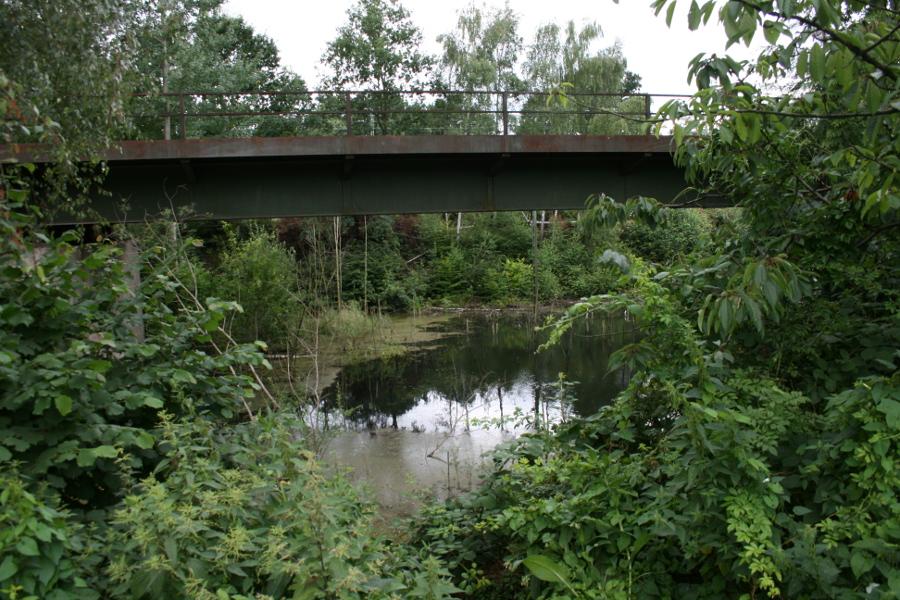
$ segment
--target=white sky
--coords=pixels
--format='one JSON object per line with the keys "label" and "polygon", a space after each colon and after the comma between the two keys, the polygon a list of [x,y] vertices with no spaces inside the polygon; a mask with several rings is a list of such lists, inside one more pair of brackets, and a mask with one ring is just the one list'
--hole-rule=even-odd
{"label": "white sky", "polygon": [[[587,21],[597,21],[605,32],[598,48],[610,45],[619,38],[630,70],[642,76],[642,92],[654,94],[687,94],[693,91],[686,82],[688,62],[698,53],[725,53],[725,35],[714,16],[709,25],[692,32],[688,30],[686,13],[688,2],[681,0],[670,30],[665,24],[664,13],[657,18],[650,7],[650,0],[622,0],[618,5],[609,0],[510,0],[510,7],[520,15],[519,33],[528,44],[538,26],[550,22],[564,23],[573,19],[577,25]],[[328,43],[336,37],[336,30],[347,22],[346,11],[354,4],[354,0],[228,0],[225,6],[227,13],[241,16],[259,33],[263,33],[274,39],[280,51],[283,64],[302,76],[310,88],[316,87],[320,79],[319,61]],[[412,20],[423,32],[423,50],[438,55],[441,47],[435,40],[438,35],[452,31],[457,21],[457,11],[469,4],[471,0],[401,0],[401,4],[410,11]],[[734,46],[729,53],[737,58],[749,58],[751,53],[746,48]],[[501,5],[503,0],[491,0],[488,4]]]}

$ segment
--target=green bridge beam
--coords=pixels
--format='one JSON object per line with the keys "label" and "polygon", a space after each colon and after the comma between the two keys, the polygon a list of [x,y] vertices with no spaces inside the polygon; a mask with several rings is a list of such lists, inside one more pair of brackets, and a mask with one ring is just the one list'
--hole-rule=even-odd
{"label": "green bridge beam", "polygon": [[[367,136],[144,141],[122,142],[119,150],[107,154],[109,173],[102,187],[112,195],[95,194],[92,206],[110,222],[133,222],[151,219],[167,209],[191,206],[193,221],[285,217],[559,209],[581,209],[590,194],[604,193],[620,201],[640,194],[670,203],[688,187],[682,170],[674,166],[671,155],[671,138],[642,136],[539,135],[481,136]],[[29,160],[27,153],[36,149],[20,147],[19,160]],[[59,215],[54,222],[67,225],[76,221]]]}

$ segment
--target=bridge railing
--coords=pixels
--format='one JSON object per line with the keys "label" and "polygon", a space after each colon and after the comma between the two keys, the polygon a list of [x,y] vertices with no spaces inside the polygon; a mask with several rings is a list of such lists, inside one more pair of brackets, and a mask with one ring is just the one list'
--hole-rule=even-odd
{"label": "bridge railing", "polygon": [[125,137],[144,139],[235,137],[270,137],[288,135],[486,134],[493,135],[538,134],[638,134],[643,132],[642,124],[651,119],[653,101],[664,96],[645,94],[570,93],[548,92],[430,90],[426,91],[292,91],[184,92],[135,95],[128,110],[131,126]]}

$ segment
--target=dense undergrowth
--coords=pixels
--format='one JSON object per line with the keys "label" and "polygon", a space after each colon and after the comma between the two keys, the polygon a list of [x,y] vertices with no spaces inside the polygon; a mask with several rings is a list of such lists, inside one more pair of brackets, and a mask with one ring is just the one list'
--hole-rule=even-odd
{"label": "dense undergrowth", "polygon": [[[678,317],[665,290],[651,283],[654,301],[644,303],[643,323],[663,345],[640,357],[649,348],[627,347],[620,358],[637,357],[638,375],[614,404],[592,417],[559,428],[551,435],[527,436],[494,453],[495,469],[480,489],[443,505],[427,508],[418,522],[417,539],[421,547],[444,558],[469,597],[648,598],[892,598],[900,592],[897,541],[900,536],[900,483],[895,466],[900,458],[894,439],[900,422],[900,379],[896,376],[850,374],[838,392],[817,400],[759,368],[733,368],[736,358],[719,349],[706,356],[690,322]],[[896,338],[900,322],[885,334]]]}
{"label": "dense undergrowth", "polygon": [[[532,230],[526,217],[518,213],[483,213],[448,219],[445,214],[331,219],[316,218],[178,226],[179,235],[201,236],[205,244],[189,251],[190,272],[182,265],[183,278],[203,297],[228,298],[240,303],[244,310],[229,317],[228,329],[237,342],[265,341],[274,352],[287,352],[313,328],[345,327],[341,320],[328,317],[337,310],[373,314],[418,311],[430,306],[502,306],[532,304],[534,297]],[[537,234],[537,269],[539,301],[543,304],[574,300],[620,289],[619,267],[597,261],[597,255],[611,248],[627,257],[671,263],[698,250],[703,255],[710,231],[720,222],[738,223],[740,209],[698,209],[672,213],[653,228],[633,222],[613,229],[585,228],[576,222],[584,213],[577,211],[556,216],[549,214]],[[164,233],[175,230],[175,224],[148,229],[130,229],[141,245],[170,243]],[[343,337],[353,337],[353,331],[339,331]]]}

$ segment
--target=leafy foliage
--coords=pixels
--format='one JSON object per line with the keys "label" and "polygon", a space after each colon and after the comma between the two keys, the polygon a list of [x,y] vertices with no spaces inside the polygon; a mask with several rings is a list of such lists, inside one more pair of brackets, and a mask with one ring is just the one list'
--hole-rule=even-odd
{"label": "leafy foliage", "polygon": [[160,433],[164,458],[153,475],[137,482],[112,517],[112,526],[104,541],[111,550],[108,570],[113,597],[246,597],[261,594],[274,598],[386,598],[398,591],[428,598],[441,598],[456,591],[436,563],[423,564],[417,556],[390,549],[386,541],[371,532],[375,507],[361,500],[343,476],[325,473],[295,434],[301,428],[296,417],[278,413],[247,424],[211,431],[210,423],[200,420],[175,421],[165,417]]}
{"label": "leafy foliage", "polygon": [[[535,95],[528,98],[523,109],[544,113],[523,116],[517,128],[518,133],[545,133],[640,134],[645,111],[644,98],[627,96],[638,91],[640,77],[627,70],[627,62],[618,43],[593,54],[590,50],[593,43],[603,35],[598,23],[588,23],[577,31],[574,22],[569,21],[564,30],[555,24],[547,24],[538,29],[528,50],[524,70],[532,91],[540,92],[557,90],[564,85],[571,92],[561,96],[559,104],[550,102],[554,96]],[[545,114],[555,108],[570,113],[584,110],[633,113],[625,119],[609,114]],[[594,96],[578,96],[589,93]]]}
{"label": "leafy foliage", "polygon": [[[403,116],[392,115],[386,111],[403,109],[407,100],[399,95],[382,93],[419,87],[427,78],[433,59],[419,50],[422,38],[420,30],[412,22],[408,11],[396,0],[360,0],[347,11],[348,23],[339,29],[337,38],[329,43],[321,61],[333,72],[324,82],[327,88],[381,93],[353,95],[352,110],[359,112],[369,112],[376,125],[374,133],[397,133],[410,124]],[[336,109],[345,99],[336,95],[333,100]]]}
{"label": "leafy foliage", "polygon": [[71,514],[59,508],[58,497],[46,497],[44,488],[30,493],[27,483],[15,469],[4,469],[0,477],[0,523],[0,594],[8,598],[52,598],[62,600],[70,598],[97,598],[98,594],[88,589],[86,581],[80,577],[80,564],[73,558],[84,549],[81,526]]}
{"label": "leafy foliage", "polygon": [[334,73],[328,83],[338,88],[374,90],[398,90],[420,81],[424,71],[432,61],[418,50],[422,34],[410,20],[409,12],[396,0],[362,0],[347,11],[349,24],[339,29],[339,36],[329,45],[322,61],[333,69]]}
{"label": "leafy foliage", "polygon": [[[116,0],[58,1],[51,0],[25,1],[14,0],[0,5],[0,115],[2,119],[2,139],[3,143],[54,142],[42,150],[52,158],[39,179],[41,195],[30,199],[33,205],[43,207],[48,214],[64,210],[81,215],[85,210],[86,191],[104,172],[96,164],[80,162],[86,157],[93,157],[113,144],[121,121],[125,94],[130,91],[128,74],[133,58],[127,19],[123,16],[122,3]],[[5,161],[0,167],[4,178],[18,167]]]}
{"label": "leafy foliage", "polygon": [[286,338],[296,333],[303,316],[298,287],[296,263],[294,255],[275,239],[275,235],[255,228],[246,239],[240,240],[234,235],[229,236],[226,250],[219,254],[214,276],[204,276],[200,291],[201,297],[230,298],[239,304],[242,310],[232,311],[224,325],[233,339],[241,343],[252,343],[258,340],[265,340],[272,349],[283,350],[288,344]]}
{"label": "leafy foliage", "polygon": [[[170,265],[164,262],[138,286],[131,286],[131,274],[111,246],[97,246],[77,260],[73,232],[56,241],[39,236],[43,249],[23,233],[31,219],[11,210],[0,221],[2,230],[0,284],[4,290],[0,352],[0,462],[17,461],[31,477],[44,477],[71,498],[99,506],[110,502],[118,483],[114,461],[123,451],[131,453],[134,467],[154,464],[154,440],[146,430],[154,425],[158,408],[180,411],[185,407],[223,417],[232,417],[237,399],[254,395],[253,383],[245,377],[232,375],[229,368],[237,364],[262,364],[257,345],[237,346],[212,356],[201,348],[233,305],[217,301],[193,310],[173,312],[168,303],[178,286],[167,274]],[[143,340],[135,333],[144,331]]]}
{"label": "leafy foliage", "polygon": [[[303,92],[306,86],[301,78],[281,66],[277,48],[271,39],[255,32],[242,18],[222,14],[222,0],[143,0],[128,4],[128,17],[133,20],[135,41],[139,50],[136,74],[141,91],[150,96],[130,99],[129,105],[131,114],[178,113],[181,109],[179,98],[157,95],[176,92],[209,93],[203,96],[186,96],[182,98],[186,113],[249,112],[287,112],[309,100],[302,95],[259,95],[254,92]],[[297,118],[270,115],[255,117],[192,117],[186,120],[184,132],[179,121],[154,117],[136,117],[131,120],[130,135],[144,139],[170,139],[173,135],[191,138],[216,137],[262,137],[298,134],[302,124]]]}
{"label": "leafy foliage", "polygon": [[[632,598],[893,598],[900,594],[896,468],[900,343],[898,288],[898,195],[892,166],[897,152],[897,15],[890,6],[848,2],[726,2],[717,12],[732,43],[750,43],[761,30],[770,46],[754,61],[743,64],[726,57],[697,57],[690,68],[700,90],[689,100],[664,106],[659,127],[672,127],[678,144],[677,156],[703,193],[725,194],[741,207],[740,220],[718,219],[704,251],[683,255],[666,267],[635,260],[625,265],[626,293],[595,296],[570,308],[559,330],[590,311],[627,310],[638,321],[645,337],[615,355],[610,366],[628,365],[635,376],[616,404],[551,436],[528,437],[495,456],[495,470],[479,493],[430,511],[420,527],[421,544],[448,558],[460,583],[473,572],[496,573],[494,590],[509,595]],[[633,198],[619,205],[602,196],[593,200],[588,219],[596,226],[613,226],[633,219],[656,233],[668,226],[668,214],[652,199]],[[692,2],[688,15],[692,29],[712,18],[716,4]],[[675,2],[660,0],[653,5],[671,20]],[[765,86],[785,83],[775,96]]]}
{"label": "leafy foliage", "polygon": [[711,228],[707,214],[701,209],[680,209],[671,211],[665,220],[655,229],[642,223],[630,222],[624,223],[618,239],[643,259],[659,264],[683,263],[683,259],[708,241],[708,237]]}

